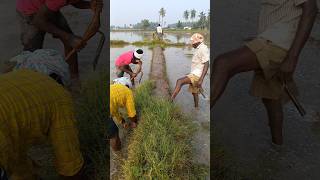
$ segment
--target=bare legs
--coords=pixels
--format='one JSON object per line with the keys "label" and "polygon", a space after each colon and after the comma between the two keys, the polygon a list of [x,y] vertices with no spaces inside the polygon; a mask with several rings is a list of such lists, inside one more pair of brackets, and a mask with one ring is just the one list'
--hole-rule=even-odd
{"label": "bare legs", "polygon": [[238,73],[243,72],[259,69],[260,67],[258,63],[257,59],[255,55],[249,48],[245,47],[241,47],[241,48],[228,52],[219,56],[214,60],[213,69],[213,73],[211,73],[211,85],[213,88],[213,90],[211,90],[211,100],[210,104],[211,108],[213,107],[224,91],[229,80],[233,76]]}
{"label": "bare legs", "polygon": [[[244,72],[260,69],[257,59],[255,55],[249,48],[245,47],[241,47],[241,48],[228,52],[219,56],[214,60],[213,69],[213,73],[211,73],[211,85],[213,88],[211,91],[211,100],[210,104],[211,108],[212,108],[223,93],[226,87],[229,80],[235,75],[239,73]],[[263,102],[266,108],[269,120],[269,124],[273,143],[280,145],[283,143],[282,131],[283,121],[283,112],[282,107],[281,100],[262,99]]]}
{"label": "bare legs", "polygon": [[110,144],[114,152],[115,151],[120,151],[121,149],[121,143],[120,138],[118,132],[116,135],[111,138],[110,139]]}
{"label": "bare legs", "polygon": [[262,100],[263,102],[267,111],[269,122],[270,130],[272,138],[272,142],[278,145],[282,145],[283,141],[282,131],[283,127],[283,113],[282,104],[281,100],[263,99]]}
{"label": "bare legs", "polygon": [[174,100],[177,95],[180,91],[182,86],[187,84],[191,84],[191,80],[186,76],[184,77],[183,77],[177,80],[176,85],[171,97],[171,100]]}
{"label": "bare legs", "polygon": [[[172,94],[171,99],[173,101],[180,91],[183,85],[190,84],[191,84],[191,80],[186,76],[184,77],[183,77],[177,80],[175,88]],[[197,109],[198,107],[199,98],[197,93],[192,93],[194,98],[194,104]]]}

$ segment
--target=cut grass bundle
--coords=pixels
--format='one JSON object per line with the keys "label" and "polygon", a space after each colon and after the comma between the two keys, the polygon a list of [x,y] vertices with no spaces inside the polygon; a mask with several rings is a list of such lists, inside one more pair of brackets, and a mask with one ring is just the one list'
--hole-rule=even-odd
{"label": "cut grass bundle", "polygon": [[78,117],[79,136],[80,140],[81,149],[87,163],[87,174],[92,175],[92,173],[96,176],[90,179],[107,179],[109,176],[109,164],[108,160],[109,154],[109,148],[105,139],[106,135],[106,119],[108,118],[107,109],[109,103],[107,98],[108,94],[108,88],[107,80],[108,76],[107,73],[98,73],[90,77],[84,85],[83,90],[77,100],[76,108]]}
{"label": "cut grass bundle", "polygon": [[193,148],[191,143],[193,135],[196,129],[196,125],[192,123],[192,121],[181,115],[180,110],[172,103],[166,100],[151,95],[154,84],[150,81],[147,81],[138,87],[135,92],[135,96],[136,106],[139,112],[140,121],[131,138],[128,148],[128,157],[125,161],[123,166],[124,178],[127,179],[189,179],[204,178],[206,173],[204,169],[192,162],[193,153]]}

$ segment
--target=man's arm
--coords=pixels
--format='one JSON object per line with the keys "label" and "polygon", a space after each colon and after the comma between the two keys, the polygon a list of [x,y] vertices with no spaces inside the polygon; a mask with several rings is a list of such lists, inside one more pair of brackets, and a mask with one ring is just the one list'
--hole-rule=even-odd
{"label": "man's arm", "polygon": [[201,86],[203,82],[204,78],[207,73],[209,66],[209,61],[208,61],[204,63],[204,67],[203,71],[199,80],[199,86]]}
{"label": "man's arm", "polygon": [[298,61],[298,58],[304,46],[308,39],[310,34],[316,17],[317,11],[317,7],[316,0],[307,0],[306,2],[301,5],[303,11],[294,40],[288,52],[287,58],[286,59],[282,65],[281,70],[282,71],[287,73],[291,73],[294,72],[296,65]]}
{"label": "man's arm", "polygon": [[125,72],[131,76],[133,75],[133,74],[132,70],[128,69],[123,66],[120,66],[119,68],[120,70]]}
{"label": "man's arm", "polygon": [[34,23],[36,27],[37,27],[43,31],[47,32],[60,39],[66,44],[68,44],[73,47],[76,47],[81,40],[82,39],[78,37],[59,28],[49,20],[54,17],[55,13],[55,12],[48,9],[45,5],[41,7],[35,15],[34,19],[33,19],[32,23]]}
{"label": "man's arm", "polygon": [[93,1],[86,1],[82,0],[76,3],[70,4],[76,8],[81,9],[90,9],[91,7],[91,2]]}
{"label": "man's arm", "polygon": [[135,73],[136,75],[140,73],[142,68],[142,61],[138,61],[138,64],[137,62],[138,66],[137,71]]}

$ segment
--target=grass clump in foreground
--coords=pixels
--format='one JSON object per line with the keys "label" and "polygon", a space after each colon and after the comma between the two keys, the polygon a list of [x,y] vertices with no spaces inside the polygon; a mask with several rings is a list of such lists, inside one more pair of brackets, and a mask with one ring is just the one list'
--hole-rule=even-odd
{"label": "grass clump in foreground", "polygon": [[107,161],[109,156],[109,146],[107,146],[106,138],[106,119],[108,118],[107,109],[109,103],[107,98],[109,85],[106,83],[108,78],[107,73],[98,73],[91,76],[86,82],[83,86],[82,91],[77,99],[76,105],[78,125],[79,131],[79,136],[82,153],[85,159],[86,163],[87,171],[86,173],[90,175],[94,175],[94,177],[90,177],[90,179],[99,179],[103,180],[109,178],[109,162]]}
{"label": "grass clump in foreground", "polygon": [[123,167],[124,179],[197,179],[206,176],[206,167],[194,164],[192,160],[193,154],[193,148],[191,142],[194,133],[196,129],[191,120],[181,115],[181,113],[175,105],[167,100],[158,98],[151,95],[154,85],[151,81],[147,81],[138,87],[135,92],[135,96],[136,106],[139,111],[139,115],[140,119],[138,127],[134,131],[132,136],[130,139],[128,149],[128,157],[125,161]]}

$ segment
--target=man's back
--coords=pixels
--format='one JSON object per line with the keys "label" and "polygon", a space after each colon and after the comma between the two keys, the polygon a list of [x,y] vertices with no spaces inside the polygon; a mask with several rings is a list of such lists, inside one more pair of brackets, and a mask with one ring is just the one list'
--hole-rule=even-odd
{"label": "man's back", "polygon": [[120,120],[121,117],[119,113],[119,108],[126,108],[128,116],[129,117],[133,117],[137,114],[136,113],[133,94],[131,90],[127,87],[121,84],[112,84],[114,85],[110,85],[110,114],[115,117],[117,121],[121,121]]}
{"label": "man's back", "polygon": [[159,26],[157,28],[157,33],[160,34],[162,33],[162,28],[163,27]]}
{"label": "man's back", "polygon": [[49,77],[45,75],[28,70],[20,70],[9,73],[0,76],[0,125],[1,123],[0,131],[9,131],[14,141],[18,141],[22,137],[25,144],[30,144],[35,139],[39,139],[40,136],[45,137],[49,128],[51,117],[58,111],[58,107],[69,109],[72,105],[71,96],[64,88]]}

